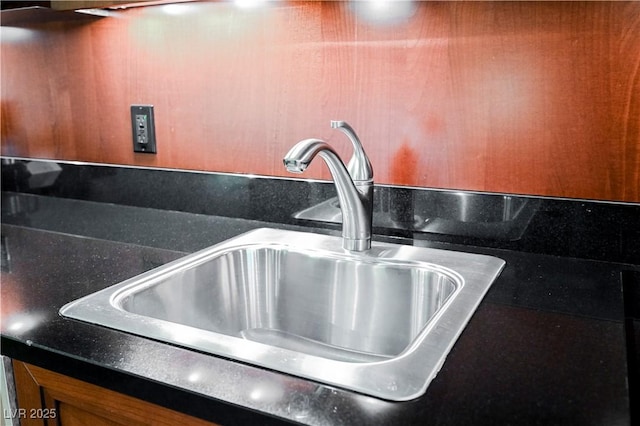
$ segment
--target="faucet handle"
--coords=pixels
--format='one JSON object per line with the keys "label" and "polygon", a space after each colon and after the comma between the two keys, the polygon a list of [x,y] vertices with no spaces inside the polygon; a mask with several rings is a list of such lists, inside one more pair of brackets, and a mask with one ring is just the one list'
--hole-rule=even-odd
{"label": "faucet handle", "polygon": [[344,121],[332,120],[331,125],[332,128],[341,130],[350,140],[353,146],[354,150],[353,154],[347,166],[347,169],[354,183],[364,182],[368,183],[372,183],[373,177],[373,172],[371,164],[355,131],[349,124]]}

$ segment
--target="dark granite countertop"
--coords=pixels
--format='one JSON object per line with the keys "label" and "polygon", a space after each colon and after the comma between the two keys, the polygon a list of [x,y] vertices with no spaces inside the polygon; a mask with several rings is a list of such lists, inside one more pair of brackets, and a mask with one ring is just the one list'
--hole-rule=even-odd
{"label": "dark granite countertop", "polygon": [[[513,242],[469,245],[469,241],[445,240],[421,233],[378,232],[373,239],[495,255],[508,263],[447,357],[443,367],[424,395],[409,402],[389,402],[295,377],[108,329],[62,318],[57,310],[68,302],[235,235],[263,226],[337,234],[335,228],[231,217],[67,198],[44,194],[4,193],[2,225],[2,354],[164,406],[225,425],[299,423],[321,425],[362,425],[557,424],[603,425],[631,424],[629,399],[622,276],[628,271],[640,271],[640,267],[623,256],[619,261],[577,257],[569,247],[564,256],[557,244],[546,253],[513,246]],[[553,200],[561,204],[573,201]]]}

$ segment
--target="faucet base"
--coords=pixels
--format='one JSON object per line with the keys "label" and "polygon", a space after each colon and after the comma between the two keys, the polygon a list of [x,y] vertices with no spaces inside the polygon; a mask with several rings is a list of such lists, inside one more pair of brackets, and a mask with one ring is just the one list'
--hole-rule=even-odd
{"label": "faucet base", "polygon": [[345,250],[362,252],[371,248],[371,238],[361,239],[353,239],[347,238],[343,236],[343,247]]}

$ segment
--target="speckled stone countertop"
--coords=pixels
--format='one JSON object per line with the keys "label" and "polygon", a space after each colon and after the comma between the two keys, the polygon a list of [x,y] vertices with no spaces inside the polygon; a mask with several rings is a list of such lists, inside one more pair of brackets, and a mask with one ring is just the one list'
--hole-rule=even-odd
{"label": "speckled stone countertop", "polygon": [[[456,239],[425,233],[376,230],[375,240],[488,254],[502,258],[508,263],[447,357],[444,366],[423,396],[409,402],[390,402],[287,375],[108,329],[59,317],[58,310],[63,304],[190,253],[260,226],[340,235],[336,227],[282,220],[264,213],[265,220],[130,205],[89,197],[73,197],[49,193],[31,194],[15,189],[2,195],[2,354],[208,420],[223,424],[397,425],[522,424],[569,424],[592,425],[631,424],[629,400],[622,277],[640,272],[634,247],[617,231],[602,240],[619,252],[579,248],[592,239],[591,218],[572,217],[576,223],[561,222],[566,211],[609,209],[631,219],[640,211],[637,205],[614,206],[566,200],[549,200],[558,210],[542,209],[532,218],[530,228],[518,241],[485,241],[467,235]],[[555,219],[556,235],[548,235],[552,242],[560,233],[585,236],[585,241],[565,241],[565,248],[534,236],[541,220]]]}

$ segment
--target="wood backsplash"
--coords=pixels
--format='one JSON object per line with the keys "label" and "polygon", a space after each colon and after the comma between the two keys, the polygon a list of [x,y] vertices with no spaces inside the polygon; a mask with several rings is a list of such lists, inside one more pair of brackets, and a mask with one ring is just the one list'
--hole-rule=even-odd
{"label": "wood backsplash", "polygon": [[[48,22],[15,28],[2,26],[2,155],[201,170],[290,176],[282,166],[281,157],[298,140],[311,137],[325,138],[348,160],[350,145],[344,135],[328,126],[331,119],[346,120],[357,130],[369,154],[379,183],[640,202],[640,2],[394,2],[402,8],[379,16],[365,10],[365,2],[278,2],[256,9],[242,9],[225,1],[135,8],[111,12],[113,16],[89,22]],[[129,106],[136,103],[154,104],[158,151],[156,155],[132,153]],[[302,177],[329,178],[326,168],[317,160]]]}

